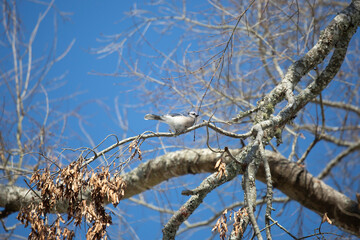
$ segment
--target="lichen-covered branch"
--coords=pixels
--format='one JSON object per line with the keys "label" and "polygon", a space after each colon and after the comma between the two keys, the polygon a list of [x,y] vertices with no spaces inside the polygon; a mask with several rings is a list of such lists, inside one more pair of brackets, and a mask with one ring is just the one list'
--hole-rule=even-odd
{"label": "lichen-covered branch", "polygon": [[[339,192],[313,176],[302,167],[293,162],[290,162],[284,157],[279,154],[269,151],[265,151],[265,155],[270,167],[273,185],[292,199],[322,216],[326,212],[336,226],[340,227],[356,236],[360,236],[360,210],[357,206],[357,202]],[[148,190],[157,185],[169,179],[188,174],[194,174],[208,172],[210,173],[215,171],[214,166],[221,154],[214,153],[207,149],[194,149],[173,152],[159,157],[141,164],[134,170],[124,175],[123,178],[127,186],[125,193],[124,198],[128,198]],[[15,212],[19,210],[23,205],[27,205],[37,200],[37,196],[31,190],[21,187],[0,185],[1,189],[0,200],[0,206]],[[260,165],[256,175],[256,179],[266,183],[266,176],[264,168]],[[66,212],[67,202],[58,202],[56,207],[59,213]],[[241,150],[233,150],[232,153],[235,157]],[[226,159],[227,163],[232,160]],[[166,165],[167,171],[163,170]]]}

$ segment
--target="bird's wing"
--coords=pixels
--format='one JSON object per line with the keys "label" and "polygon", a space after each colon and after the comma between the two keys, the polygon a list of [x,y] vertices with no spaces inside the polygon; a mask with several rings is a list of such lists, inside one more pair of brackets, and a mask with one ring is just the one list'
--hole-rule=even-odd
{"label": "bird's wing", "polygon": [[186,116],[184,114],[176,113],[172,113],[168,114],[165,114],[172,117],[182,116]]}

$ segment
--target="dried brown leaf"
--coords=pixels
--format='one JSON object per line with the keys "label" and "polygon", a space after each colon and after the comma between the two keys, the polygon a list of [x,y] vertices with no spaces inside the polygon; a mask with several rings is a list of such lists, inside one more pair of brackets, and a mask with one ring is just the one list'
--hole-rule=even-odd
{"label": "dried brown leaf", "polygon": [[323,216],[322,221],[322,223],[327,222],[330,224],[332,224],[332,222],[327,215],[327,214],[326,212]]}

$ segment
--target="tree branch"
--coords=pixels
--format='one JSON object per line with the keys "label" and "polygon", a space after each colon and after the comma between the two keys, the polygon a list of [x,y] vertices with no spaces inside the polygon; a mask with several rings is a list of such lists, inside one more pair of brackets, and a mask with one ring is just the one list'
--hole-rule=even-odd
{"label": "tree branch", "polygon": [[[286,158],[279,154],[269,151],[265,151],[265,156],[269,164],[273,186],[281,191],[292,199],[298,202],[305,207],[317,213],[321,216],[326,212],[335,225],[357,236],[360,236],[360,210],[357,203],[310,174],[306,170],[293,162],[289,162]],[[214,167],[221,154],[214,153],[207,149],[193,149],[173,152],[156,158],[145,163],[140,164],[137,168],[123,176],[127,186],[124,198],[128,198],[145,191],[171,178],[182,176],[188,174],[195,174],[215,171]],[[27,205],[38,200],[33,192],[21,187],[0,185],[0,206],[8,210],[14,212],[19,211],[22,205]],[[260,166],[256,175],[257,179],[266,183],[266,176],[264,168]],[[56,207],[57,212],[61,213],[66,211],[67,206],[67,202],[59,202]],[[237,156],[242,150],[231,150],[232,156]],[[224,161],[232,161],[229,157]]]}

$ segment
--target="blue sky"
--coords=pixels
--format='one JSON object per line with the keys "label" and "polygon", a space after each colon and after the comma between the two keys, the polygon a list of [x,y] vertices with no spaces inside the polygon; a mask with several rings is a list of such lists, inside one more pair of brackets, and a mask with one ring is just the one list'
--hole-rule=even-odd
{"label": "blue sky", "polygon": [[[99,40],[104,39],[104,36],[115,34],[125,31],[133,24],[131,19],[126,18],[124,13],[134,8],[135,4],[144,5],[142,1],[97,1],[93,0],[85,1],[78,1],[62,0],[55,3],[58,10],[57,19],[57,55],[61,54],[71,42],[76,41],[67,56],[54,66],[48,75],[49,78],[56,77],[66,73],[59,83],[64,85],[51,93],[51,98],[56,99],[78,93],[60,105],[54,102],[59,111],[67,112],[81,106],[77,113],[83,118],[82,125],[91,138],[95,145],[110,134],[115,134],[120,137],[123,133],[117,121],[116,115],[117,107],[114,101],[118,102],[120,113],[124,115],[125,108],[129,122],[129,129],[126,136],[133,136],[148,130],[155,130],[156,125],[152,122],[148,122],[143,119],[144,114],[152,107],[148,104],[143,104],[134,92],[130,91],[133,87],[130,79],[90,74],[91,72],[110,73],[117,72],[116,65],[117,58],[115,54],[102,59],[97,55],[91,53],[91,49],[104,46]],[[161,238],[161,226],[168,220],[169,214],[164,218],[154,211],[144,208],[140,208],[135,204],[127,201],[124,203],[120,203],[117,210],[121,212],[123,216],[132,226],[140,239],[156,239]],[[34,46],[34,52],[39,56],[51,47],[54,31],[54,16],[51,12],[41,24]],[[18,2],[18,7],[25,29],[25,35],[29,34],[36,21],[38,14],[46,8],[44,6],[23,0]],[[66,147],[74,148],[92,144],[85,136],[81,129],[78,119],[71,117],[67,125],[66,138],[64,143]],[[173,198],[183,203],[188,199],[180,194],[182,187],[178,189],[174,188],[182,183],[190,183],[195,185],[199,182],[199,178],[185,176],[168,182],[167,185],[175,189],[168,194],[169,200],[160,194],[158,201],[152,203],[166,206]],[[167,36],[166,42],[150,32],[147,37],[155,42],[160,40],[165,49],[171,49],[176,42],[178,36],[176,32],[171,36]],[[206,203],[216,208],[223,203],[218,203],[218,193],[215,191],[206,198]],[[109,233],[115,238],[119,230],[124,228],[117,218]],[[295,203],[290,203],[287,210],[289,216],[300,209],[299,205]],[[201,239],[205,236],[209,236],[209,228],[190,237]],[[281,239],[288,239],[283,232],[274,227],[274,234],[281,234]],[[201,219],[205,214],[199,209],[193,219]],[[320,218],[314,213],[305,212],[310,216],[314,216],[315,222]],[[241,190],[241,177],[239,175],[237,187]],[[131,239],[131,235],[123,235],[124,239]],[[58,16],[60,12],[66,13],[63,18]],[[284,217],[280,219],[286,224],[288,220]],[[167,127],[161,125],[160,129],[166,131]],[[259,189],[264,191],[264,185],[259,185]],[[229,187],[230,195],[234,188]],[[78,235],[85,231],[79,230]],[[16,234],[22,234],[20,229]],[[310,233],[313,228],[307,229]],[[151,9],[151,5],[146,8]],[[119,228],[115,223],[119,223]]]}
{"label": "blue sky", "polygon": [[[117,96],[121,112],[124,106],[138,103],[131,93],[126,93],[127,89],[120,84],[118,78],[109,76],[105,77],[88,73],[92,72],[111,73],[116,70],[116,56],[110,56],[104,59],[98,59],[99,56],[91,53],[91,49],[105,45],[98,41],[104,35],[111,35],[125,30],[131,26],[131,22],[127,20],[120,22],[124,17],[124,12],[130,10],[135,2],[131,1],[120,2],[116,1],[58,1],[54,3],[58,10],[63,12],[64,17],[57,16],[57,55],[62,54],[72,41],[75,41],[69,53],[61,61],[56,64],[48,74],[48,78],[55,77],[65,74],[65,77],[61,80],[65,85],[52,93],[52,98],[75,95],[61,106],[65,112],[81,106],[79,113],[83,116],[83,126],[96,144],[110,133],[119,134],[120,129],[117,125],[114,100]],[[39,30],[34,46],[34,52],[40,54],[51,46],[54,32],[54,14],[49,14],[44,20]],[[19,6],[20,14],[22,14],[26,28],[30,30],[35,23],[39,10],[44,10],[44,6],[22,0]],[[130,129],[131,134],[138,134],[145,129],[138,129],[139,122],[143,122],[143,113],[132,108],[127,115],[131,118]],[[77,135],[79,124],[77,119],[69,119],[70,129],[69,135]],[[81,133],[75,138],[81,138],[77,143],[74,138],[69,144],[74,148],[85,143]]]}

